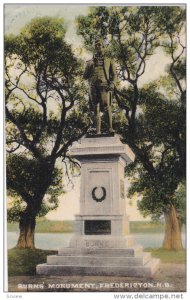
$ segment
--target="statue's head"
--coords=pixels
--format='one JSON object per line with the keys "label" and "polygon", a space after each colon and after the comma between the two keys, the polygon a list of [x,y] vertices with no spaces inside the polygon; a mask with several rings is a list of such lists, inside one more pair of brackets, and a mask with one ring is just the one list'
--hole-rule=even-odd
{"label": "statue's head", "polygon": [[96,38],[95,43],[95,52],[97,55],[101,55],[104,54],[104,48],[103,43],[101,38]]}

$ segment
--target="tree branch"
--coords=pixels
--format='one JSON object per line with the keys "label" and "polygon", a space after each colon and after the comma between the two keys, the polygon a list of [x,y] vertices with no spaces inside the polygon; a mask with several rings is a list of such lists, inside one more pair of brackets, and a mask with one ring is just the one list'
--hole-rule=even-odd
{"label": "tree branch", "polygon": [[128,79],[127,77],[128,83],[129,81],[132,85],[134,82],[135,81],[131,79],[131,77],[128,66],[127,65],[125,58],[125,53],[123,47],[123,45],[121,41],[121,35],[119,32],[118,36],[118,40],[122,54],[122,61],[127,73]]}
{"label": "tree branch", "polygon": [[24,130],[18,120],[16,120],[10,112],[6,106],[5,111],[6,109],[6,115],[9,120],[10,121],[16,126],[20,133],[22,139],[24,143],[23,144],[26,148],[32,152],[36,158],[42,157],[40,151],[36,148],[34,146],[31,140],[28,139],[24,131]]}
{"label": "tree branch", "polygon": [[19,148],[21,145],[22,144],[17,142],[18,144],[15,148],[11,148],[11,150],[6,149],[8,150],[5,150],[9,153],[12,153],[19,149]]}
{"label": "tree branch", "polygon": [[89,126],[86,126],[79,135],[74,137],[70,138],[68,142],[64,144],[58,152],[57,151],[56,157],[59,157],[64,154],[66,155],[66,153],[69,147],[70,146],[74,143],[73,142],[77,141],[84,136],[89,128]]}

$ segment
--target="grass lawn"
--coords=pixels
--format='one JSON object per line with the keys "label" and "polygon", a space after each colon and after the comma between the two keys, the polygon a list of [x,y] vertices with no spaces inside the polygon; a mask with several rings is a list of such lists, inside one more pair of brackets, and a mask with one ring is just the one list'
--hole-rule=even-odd
{"label": "grass lawn", "polygon": [[50,250],[32,249],[34,250],[28,249],[18,249],[14,248],[9,250],[8,251],[8,276],[12,276],[31,275],[35,275],[36,273],[36,265],[41,263],[45,263],[47,255],[56,254],[57,254],[57,251]]}
{"label": "grass lawn", "polygon": [[[21,276],[25,275],[27,276],[36,274],[36,265],[41,263],[45,263],[46,261],[46,257],[47,255],[56,254],[57,252],[58,251],[49,250],[33,249],[35,250],[23,249],[18,249],[15,248],[8,250],[8,275],[11,276]],[[171,251],[160,249],[156,249],[146,248],[145,251],[147,251],[152,252],[152,256],[155,257],[160,258],[162,263],[185,263],[186,259],[186,254],[185,250],[179,251]]]}
{"label": "grass lawn", "polygon": [[182,263],[186,263],[186,252],[185,250],[175,251],[171,251],[160,248],[156,249],[152,248],[145,248],[144,251],[149,252],[151,252],[152,256],[153,257],[158,258],[160,259],[162,263],[174,263],[178,264]]}

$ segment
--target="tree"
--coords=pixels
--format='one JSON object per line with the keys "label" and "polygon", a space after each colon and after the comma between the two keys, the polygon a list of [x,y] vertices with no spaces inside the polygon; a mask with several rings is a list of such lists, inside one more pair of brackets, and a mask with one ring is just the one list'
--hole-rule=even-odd
{"label": "tree", "polygon": [[[184,220],[184,212],[181,208],[182,202],[176,198],[176,191],[185,177],[185,157],[180,157],[178,147],[180,147],[183,154],[186,148],[183,149],[184,142],[182,137],[180,143],[175,137],[177,132],[182,133],[185,121],[185,116],[182,111],[180,111],[179,103],[175,103],[166,99],[163,99],[163,95],[155,94],[155,87],[153,92],[149,87],[145,92],[148,96],[143,95],[143,101],[146,101],[142,116],[139,116],[140,122],[139,137],[142,138],[141,146],[143,148],[149,145],[148,154],[149,160],[153,161],[153,172],[147,172],[142,163],[137,161],[136,160],[136,165],[132,166],[130,171],[132,174],[137,173],[129,191],[129,195],[131,195],[135,192],[142,193],[143,197],[141,201],[138,204],[139,208],[145,216],[150,213],[156,219],[164,214],[166,223],[164,243],[163,244],[164,248],[170,249],[171,248],[176,250],[182,247],[181,238],[181,226]],[[150,128],[147,133],[146,128]]]}
{"label": "tree", "polygon": [[[29,159],[23,154],[18,155],[13,153],[7,155],[7,183],[8,195],[11,197],[12,201],[7,213],[9,222],[19,222],[20,216],[26,209],[26,202],[23,202],[21,195],[24,193],[32,194],[36,188],[40,181],[41,175],[40,173],[41,171],[39,163],[33,159]],[[62,178],[62,172],[56,167],[53,172],[52,182],[50,187],[48,188],[40,209],[37,215],[41,217],[47,214],[51,210],[58,208],[58,196],[63,193]],[[27,233],[27,239],[25,239],[25,230],[21,230],[18,242],[18,246],[24,240],[26,240],[26,246],[30,248],[34,246],[34,229],[35,228],[31,229],[28,223],[24,227],[29,226]],[[30,211],[28,217],[30,219]]]}
{"label": "tree", "polygon": [[[18,36],[5,36],[5,66],[6,108],[6,137],[8,155],[7,180],[8,190],[21,198],[25,205],[19,216],[20,237],[17,244],[17,248],[34,248],[34,234],[36,217],[44,206],[45,197],[49,192],[53,197],[53,189],[60,184],[61,168],[61,161],[72,160],[69,156],[68,151],[69,147],[86,133],[90,123],[85,103],[85,87],[81,81],[81,63],[74,55],[70,46],[64,40],[66,31],[62,19],[45,17],[33,19],[21,32]],[[57,201],[54,196],[54,204]]]}
{"label": "tree", "polygon": [[[114,92],[116,102],[117,114],[115,114],[115,129],[122,137],[122,141],[130,146],[136,156],[135,162],[126,169],[127,174],[135,176],[129,193],[140,192],[142,197],[139,207],[143,212],[157,217],[164,213],[166,224],[165,236],[163,246],[168,249],[181,249],[181,222],[182,218],[179,212],[179,206],[175,196],[178,187],[185,177],[185,99],[186,95],[185,84],[185,59],[184,55],[185,47],[182,43],[181,36],[184,30],[185,10],[179,6],[173,7],[142,6],[131,7],[121,6],[105,7],[93,7],[87,17],[81,15],[78,19],[78,33],[83,36],[86,48],[92,51],[94,38],[98,35],[102,37],[106,45],[107,55],[115,59],[118,73],[118,77],[122,84],[116,86]],[[142,80],[147,68],[148,61],[158,50],[164,52],[170,59],[167,69],[167,76],[159,78],[156,82],[142,85]]]}

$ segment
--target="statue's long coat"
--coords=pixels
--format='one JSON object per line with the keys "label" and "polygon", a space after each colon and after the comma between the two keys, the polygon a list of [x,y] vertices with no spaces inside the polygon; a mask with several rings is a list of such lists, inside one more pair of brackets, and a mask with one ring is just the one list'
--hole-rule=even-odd
{"label": "statue's long coat", "polygon": [[[99,89],[99,87],[101,87],[101,83],[98,87],[94,85],[92,81],[94,72],[94,59],[90,59],[92,60],[87,61],[86,67],[83,75],[84,79],[88,79],[89,83],[89,89],[90,103],[92,107],[101,101],[101,92]],[[107,90],[109,91],[109,87],[110,83],[114,82],[116,78],[115,65],[114,67],[113,61],[109,58],[104,58],[103,63],[103,67],[104,73],[106,80],[106,85],[105,82],[102,86],[107,86]],[[110,94],[110,103],[111,101],[111,92]]]}

